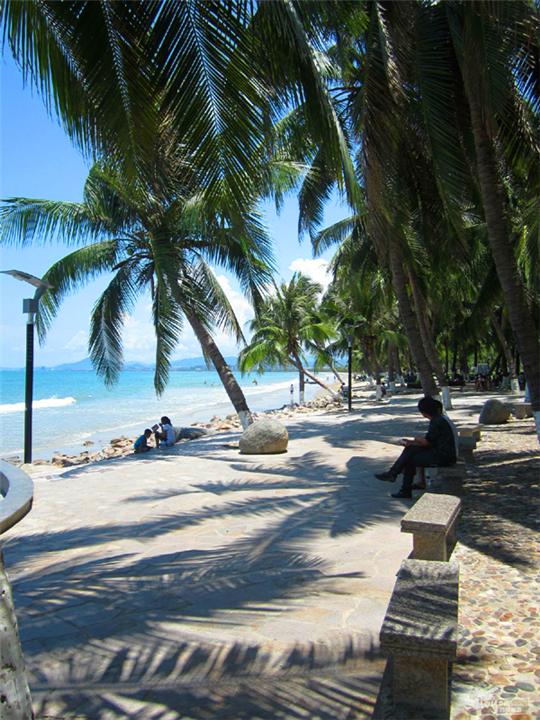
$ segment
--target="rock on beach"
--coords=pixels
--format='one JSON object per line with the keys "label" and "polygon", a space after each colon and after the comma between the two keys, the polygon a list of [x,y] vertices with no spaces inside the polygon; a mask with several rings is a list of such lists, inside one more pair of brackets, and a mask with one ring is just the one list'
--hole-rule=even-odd
{"label": "rock on beach", "polygon": [[242,434],[239,441],[240,454],[273,454],[286,452],[288,444],[288,433],[286,427],[280,422],[272,418],[265,418],[251,424]]}
{"label": "rock on beach", "polygon": [[486,425],[503,424],[507,422],[511,414],[510,407],[504,403],[496,399],[489,399],[484,405],[479,417],[479,422]]}

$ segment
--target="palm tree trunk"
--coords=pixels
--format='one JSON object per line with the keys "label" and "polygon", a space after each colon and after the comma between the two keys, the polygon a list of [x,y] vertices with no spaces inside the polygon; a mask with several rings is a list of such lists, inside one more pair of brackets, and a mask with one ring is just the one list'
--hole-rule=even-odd
{"label": "palm tree trunk", "polygon": [[314,375],[305,369],[299,357],[296,353],[291,353],[290,359],[292,364],[296,367],[299,372],[302,373],[324,389],[332,395],[332,397],[336,397],[336,393],[326,384]]}
{"label": "palm tree trunk", "polygon": [[425,352],[416,317],[408,295],[406,280],[403,264],[402,252],[398,244],[394,242],[390,249],[389,254],[393,288],[396,295],[401,320],[409,343],[409,347],[414,359],[419,374],[422,387],[425,395],[433,396],[437,394],[435,383],[433,379],[431,366]]}
{"label": "palm tree trunk", "polygon": [[529,387],[532,407],[540,441],[540,349],[538,339],[538,328],[533,314],[528,306],[509,235],[504,209],[504,195],[498,177],[494,150],[484,123],[482,108],[478,97],[470,83],[465,82],[465,86],[470,109],[479,180],[487,228],[488,239],[508,311],[511,326],[515,337]]}
{"label": "palm tree trunk", "polygon": [[440,387],[445,410],[452,409],[452,405],[449,388],[447,384],[446,378],[438,352],[434,342],[432,333],[426,321],[427,311],[427,303],[419,286],[417,276],[411,268],[408,268],[409,281],[411,286],[414,304],[420,332],[426,355],[435,374]]}
{"label": "palm tree trunk", "polygon": [[253,421],[248,405],[242,390],[230,368],[214,340],[210,334],[194,313],[188,311],[184,311],[187,318],[204,352],[212,361],[227,394],[239,417],[243,429],[246,429]]}
{"label": "palm tree trunk", "polygon": [[514,391],[519,391],[515,363],[512,351],[504,334],[504,330],[502,324],[498,319],[495,313],[492,311],[490,318],[505,357],[507,369],[510,380],[510,388]]}
{"label": "palm tree trunk", "polygon": [[299,403],[300,405],[304,405],[305,399],[305,375],[303,370],[299,372]]}

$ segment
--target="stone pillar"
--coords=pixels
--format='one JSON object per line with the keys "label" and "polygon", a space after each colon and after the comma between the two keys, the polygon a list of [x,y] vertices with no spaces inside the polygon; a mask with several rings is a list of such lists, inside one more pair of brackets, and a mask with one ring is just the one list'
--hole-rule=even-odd
{"label": "stone pillar", "polygon": [[401,655],[395,654],[393,658],[393,700],[396,705],[410,706],[433,712],[437,718],[448,718],[450,706],[449,689],[449,666],[448,659],[440,657],[427,655],[422,656],[406,654]]}
{"label": "stone pillar", "polygon": [[444,533],[438,532],[427,532],[422,532],[414,533],[413,538],[413,552],[412,559],[435,561],[448,561],[448,556],[446,538]]}

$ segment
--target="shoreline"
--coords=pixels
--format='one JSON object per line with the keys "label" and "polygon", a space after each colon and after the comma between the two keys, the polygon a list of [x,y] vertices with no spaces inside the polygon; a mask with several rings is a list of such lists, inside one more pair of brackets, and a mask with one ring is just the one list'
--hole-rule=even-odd
{"label": "shoreline", "polygon": [[[36,458],[30,465],[22,463],[21,456],[3,457],[4,460],[20,467],[32,474],[36,469],[47,468],[63,469],[93,464],[106,460],[134,455],[133,444],[137,436],[120,435],[111,439],[97,451],[90,448],[96,443],[87,439],[83,444],[90,449],[71,454],[55,451],[50,459],[44,459]],[[320,388],[314,398],[301,405],[297,403],[281,405],[281,407],[259,411],[252,411],[252,416],[255,421],[267,415],[279,420],[283,420],[322,410],[326,411],[343,407],[343,402],[338,398],[331,396],[325,388]],[[201,437],[208,437],[223,433],[234,431],[241,432],[241,425],[238,416],[234,413],[222,417],[214,415],[207,422],[197,421],[181,427],[185,429],[201,429],[205,431]],[[176,440],[175,446],[191,441],[196,438]],[[333,392],[339,390],[340,384],[336,382],[330,386]],[[149,457],[146,453],[141,457]],[[156,449],[152,448],[151,453]]]}
{"label": "shoreline", "polygon": [[[86,381],[76,388],[72,377],[67,380],[65,388],[42,388],[39,397],[47,396],[54,405],[41,405],[34,415],[32,453],[34,462],[49,462],[56,455],[77,456],[83,453],[95,454],[106,449],[110,445],[111,439],[138,437],[146,427],[151,427],[163,415],[169,415],[176,427],[203,426],[218,419],[225,422],[234,409],[222,386],[215,383],[214,373],[187,373],[181,377],[183,385],[173,386],[159,399],[146,386],[139,394],[135,387],[126,387],[110,396],[102,393],[101,385],[93,380],[87,383],[89,374],[85,372]],[[281,408],[290,400],[289,386],[294,385],[297,400],[298,386],[297,373],[271,372],[262,378],[242,377],[241,385],[251,411],[256,413]],[[12,415],[13,409],[8,402],[0,419],[5,438],[0,455],[1,459],[20,466],[23,456],[23,412]],[[312,385],[306,388],[306,400],[313,400],[318,387]],[[70,396],[73,401],[68,407],[60,407],[59,400],[70,399],[56,395]]]}

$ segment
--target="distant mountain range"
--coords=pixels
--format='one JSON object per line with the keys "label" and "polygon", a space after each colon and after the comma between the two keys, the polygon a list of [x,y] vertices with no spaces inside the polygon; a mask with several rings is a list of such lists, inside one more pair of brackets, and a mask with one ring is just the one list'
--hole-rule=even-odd
{"label": "distant mountain range", "polygon": [[[197,357],[171,361],[171,371],[177,371],[200,370],[207,370],[205,359],[201,356]],[[36,366],[36,369],[45,369],[51,371],[92,371],[93,367],[90,358],[86,358],[80,361],[71,363],[66,363],[50,367]],[[124,370],[129,371],[154,371],[154,364],[137,362],[126,362],[124,366]],[[232,369],[237,369],[237,360],[236,356],[229,356],[224,358]],[[14,369],[12,368],[1,368],[4,369]]]}

